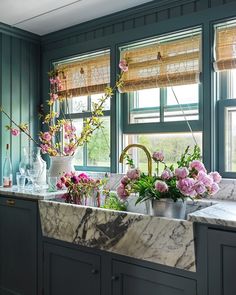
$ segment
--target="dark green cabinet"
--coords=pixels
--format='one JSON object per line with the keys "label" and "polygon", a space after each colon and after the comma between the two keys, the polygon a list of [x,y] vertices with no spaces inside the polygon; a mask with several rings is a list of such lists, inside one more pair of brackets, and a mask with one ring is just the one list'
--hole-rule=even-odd
{"label": "dark green cabinet", "polygon": [[213,229],[209,229],[208,234],[208,281],[209,295],[236,295],[236,281],[235,277],[236,273],[236,232],[229,232],[221,230]]}
{"label": "dark green cabinet", "polygon": [[37,247],[37,202],[36,202],[4,197],[0,197],[0,295],[33,295],[37,294],[37,254],[38,256]]}
{"label": "dark green cabinet", "polygon": [[101,295],[100,286],[100,255],[92,254],[64,246],[60,246],[48,243],[44,243],[44,281],[45,295],[84,295]]}
{"label": "dark green cabinet", "polygon": [[149,269],[144,267],[117,261],[113,261],[112,288],[112,295],[144,295],[142,294],[151,295],[196,295],[196,282],[193,280],[175,275],[170,274],[155,270]]}

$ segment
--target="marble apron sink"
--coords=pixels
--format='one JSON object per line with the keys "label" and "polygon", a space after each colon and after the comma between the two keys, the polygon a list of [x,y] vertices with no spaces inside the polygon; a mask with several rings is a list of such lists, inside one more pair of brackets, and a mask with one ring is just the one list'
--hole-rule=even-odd
{"label": "marble apron sink", "polygon": [[[71,243],[102,250],[139,259],[194,272],[196,271],[196,264],[193,229],[193,223],[186,220],[182,220],[162,218],[139,213],[114,211],[104,209],[81,206],[59,202],[43,200],[39,202],[39,207],[43,236]],[[191,212],[203,208],[199,205],[193,204],[189,206]]]}

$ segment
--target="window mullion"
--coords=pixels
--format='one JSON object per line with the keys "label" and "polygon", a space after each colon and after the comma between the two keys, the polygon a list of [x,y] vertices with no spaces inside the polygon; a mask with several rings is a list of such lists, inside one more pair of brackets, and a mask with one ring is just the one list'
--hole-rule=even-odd
{"label": "window mullion", "polygon": [[165,108],[167,104],[167,89],[165,88],[161,88],[160,91],[160,122],[164,122],[164,114]]}

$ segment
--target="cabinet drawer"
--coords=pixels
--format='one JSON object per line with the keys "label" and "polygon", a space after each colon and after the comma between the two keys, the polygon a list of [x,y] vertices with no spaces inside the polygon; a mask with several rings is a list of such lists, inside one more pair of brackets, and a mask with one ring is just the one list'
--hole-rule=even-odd
{"label": "cabinet drawer", "polygon": [[175,275],[169,274],[163,272],[150,269],[143,267],[117,261],[113,261],[112,287],[113,295],[158,295],[196,295],[196,281]]}

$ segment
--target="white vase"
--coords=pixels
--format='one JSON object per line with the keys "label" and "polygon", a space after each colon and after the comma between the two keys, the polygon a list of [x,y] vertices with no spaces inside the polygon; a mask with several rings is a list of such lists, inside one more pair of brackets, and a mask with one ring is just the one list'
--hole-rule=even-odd
{"label": "white vase", "polygon": [[49,174],[47,174],[51,177],[58,177],[58,178],[62,176],[66,173],[70,172],[75,171],[74,164],[73,166],[73,161],[74,157],[72,156],[51,156],[50,159],[50,163]]}

